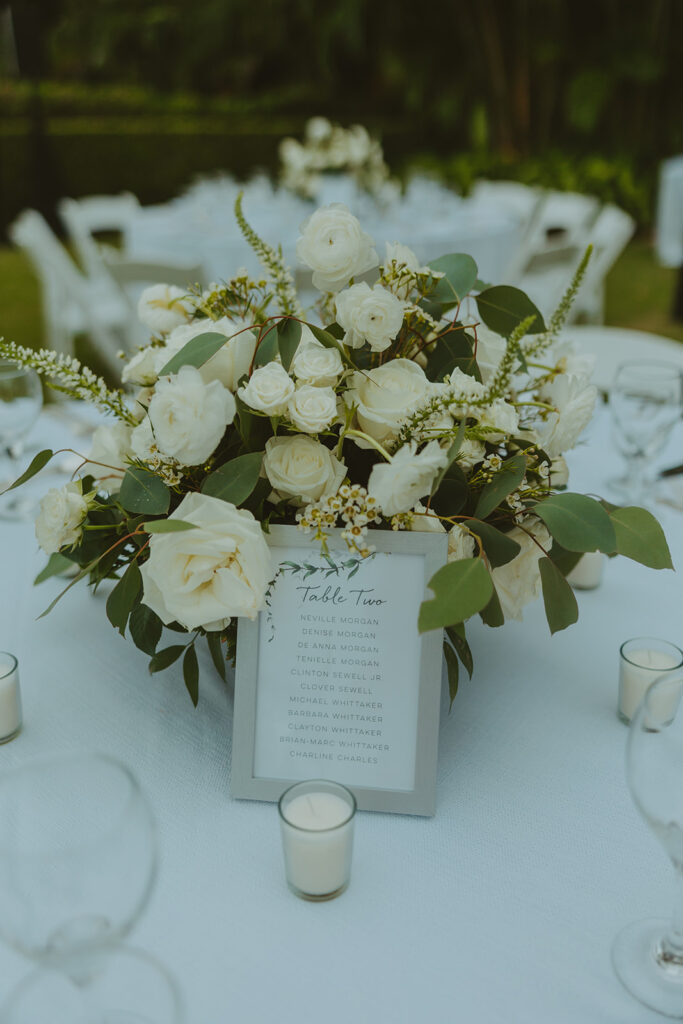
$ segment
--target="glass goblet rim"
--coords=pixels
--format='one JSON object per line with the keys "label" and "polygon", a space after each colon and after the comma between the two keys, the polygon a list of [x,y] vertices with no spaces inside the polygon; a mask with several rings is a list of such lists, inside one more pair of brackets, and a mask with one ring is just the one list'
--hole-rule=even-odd
{"label": "glass goblet rim", "polygon": [[[280,818],[289,826],[298,831],[317,834],[323,834],[335,831],[348,824],[355,816],[357,809],[357,802],[353,792],[341,783],[328,779],[305,779],[294,783],[285,789],[278,801],[278,810]],[[349,813],[343,820],[334,825],[321,829],[311,829],[293,822],[286,816],[286,807],[297,789],[304,789],[308,786],[317,784],[326,787],[329,792],[340,794],[349,805]]]}
{"label": "glass goblet rim", "polygon": [[39,376],[33,368],[22,366],[12,360],[6,359],[0,359],[0,375],[3,379],[8,380],[25,376],[30,377],[34,376],[39,380]]}
{"label": "glass goblet rim", "polygon": [[6,651],[0,651],[0,659],[5,658],[10,659],[10,667],[5,670],[0,661],[0,681],[7,678],[15,672],[18,668],[18,658],[10,652]]}

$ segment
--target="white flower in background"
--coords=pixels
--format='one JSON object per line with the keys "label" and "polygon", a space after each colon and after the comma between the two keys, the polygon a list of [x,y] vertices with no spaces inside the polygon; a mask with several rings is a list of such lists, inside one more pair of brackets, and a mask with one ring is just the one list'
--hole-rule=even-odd
{"label": "white flower in background", "polygon": [[165,334],[187,321],[193,310],[193,306],[188,297],[186,291],[178,287],[166,284],[157,284],[147,288],[142,292],[138,304],[137,311],[140,321],[155,334]]}
{"label": "white flower in background", "polygon": [[79,479],[60,488],[51,488],[40,502],[39,512],[35,522],[35,534],[40,546],[46,554],[50,555],[65,547],[74,547],[79,541],[82,534],[82,525],[88,511],[88,503],[82,492],[82,485]]}
{"label": "white flower in background", "polygon": [[327,118],[320,116],[313,116],[307,122],[305,128],[305,137],[307,141],[314,143],[320,143],[326,141],[331,136],[333,128],[332,124]]}
{"label": "white flower in background", "polygon": [[[520,544],[521,550],[517,556],[509,562],[492,570],[492,578],[506,619],[513,618],[521,621],[523,607],[538,597],[541,591],[541,581],[538,562],[545,552],[541,549],[549,550],[550,536],[545,526],[537,520],[530,518],[525,523],[526,532],[516,526],[506,536]],[[528,534],[532,534],[538,544]]]}
{"label": "white flower in background", "polygon": [[289,401],[287,410],[290,421],[297,429],[310,434],[316,434],[326,429],[337,417],[337,397],[332,387],[319,387],[306,384],[299,386]]}
{"label": "white flower in background", "polygon": [[431,441],[420,453],[416,453],[416,445],[412,443],[399,449],[389,462],[379,463],[374,466],[371,472],[368,484],[368,492],[376,501],[385,515],[390,516],[411,510],[417,501],[429,493],[436,474],[447,465],[447,454],[440,447],[437,441]]}
{"label": "white flower in background", "polygon": [[[495,333],[483,323],[479,322],[476,328],[476,361],[480,371],[483,383],[488,384],[495,374],[506,350],[506,339]],[[475,333],[470,330],[471,335]]]}
{"label": "white flower in background", "polygon": [[272,437],[266,442],[263,469],[270,483],[280,498],[300,499],[305,503],[319,500],[323,496],[336,494],[346,474],[346,467],[325,445],[310,437],[303,435],[281,437]]}
{"label": "white flower in background", "polygon": [[313,341],[307,340],[302,330],[302,339],[292,361],[290,368],[291,373],[302,383],[315,385],[321,387],[336,385],[343,371],[343,365],[340,352],[335,348],[327,348],[319,343],[308,329]]}
{"label": "white flower in background", "polygon": [[238,393],[243,402],[251,408],[271,416],[281,415],[285,413],[290,399],[293,395],[295,390],[294,383],[280,363],[273,361],[254,370],[248,382],[239,389]]}
{"label": "white flower in background", "polygon": [[209,630],[224,629],[232,617],[243,616],[253,619],[264,606],[265,591],[272,574],[270,551],[260,526],[251,513],[223,500],[197,493],[185,495],[178,508],[167,518],[193,523],[198,529],[150,536],[150,557],[141,567],[143,583],[143,602],[166,623],[177,621],[189,631],[201,627]]}
{"label": "white flower in background", "polygon": [[[427,398],[431,385],[422,369],[413,361],[405,359],[395,359],[370,371],[354,373],[350,386],[344,396],[347,403],[357,405],[357,418],[361,429],[376,440],[382,442],[395,436],[401,423],[413,409]],[[359,447],[371,447],[367,442],[354,438]]]}
{"label": "white flower in background", "polygon": [[154,384],[158,377],[157,366],[157,358],[158,348],[148,346],[138,352],[127,362],[122,371],[121,378],[123,383],[131,383],[146,387]]}
{"label": "white flower in background", "polygon": [[452,526],[449,532],[448,539],[448,562],[461,560],[473,557],[476,547],[476,543],[471,533],[464,527],[457,523]]}
{"label": "white flower in background", "polygon": [[551,488],[557,488],[566,487],[569,479],[569,471],[567,463],[563,456],[558,456],[551,461],[549,476],[549,484]]}
{"label": "white flower in background", "polygon": [[[217,381],[205,384],[198,370],[191,366],[183,366],[177,374],[160,380],[150,403],[148,414],[156,445],[161,453],[186,466],[198,465],[206,460],[216,448],[234,417],[236,409],[234,396]],[[133,432],[134,436],[141,429],[139,425]]]}
{"label": "white flower in background", "polygon": [[131,427],[119,420],[111,424],[103,424],[97,427],[93,435],[91,448],[86,462],[79,471],[82,476],[91,475],[111,493],[118,490],[122,478],[126,470],[127,459],[131,452]]}
{"label": "white flower in background", "polygon": [[402,327],[404,316],[405,304],[381,285],[377,283],[372,289],[366,282],[361,282],[339,293],[336,297],[336,308],[337,322],[345,330],[344,343],[353,348],[360,348],[366,341],[373,351],[380,352],[388,348]]}
{"label": "white flower in background", "polygon": [[253,331],[244,329],[252,325],[242,320],[234,320],[224,317],[215,321],[204,319],[180,326],[172,331],[164,347],[154,349],[157,375],[166,363],[194,338],[207,333],[218,333],[226,336],[226,343],[208,360],[199,369],[202,379],[207,383],[217,380],[225,387],[234,392],[241,377],[247,374],[255,353],[257,339]]}
{"label": "white flower in background", "polygon": [[554,406],[557,411],[550,413],[544,423],[537,427],[541,447],[553,459],[574,446],[593,415],[598,390],[583,376],[560,374],[542,388],[540,393],[542,400]]}
{"label": "white flower in background", "polygon": [[422,532],[445,533],[446,529],[444,525],[437,515],[432,511],[426,508],[421,502],[417,502],[412,511],[412,515],[410,523],[410,530],[414,532]]}
{"label": "white flower in background", "polygon": [[487,439],[494,442],[504,440],[506,436],[514,436],[518,429],[518,416],[515,407],[503,399],[496,399],[488,406],[483,408],[478,414],[479,425],[491,428],[493,432],[487,434]]}
{"label": "white flower in background", "polygon": [[298,259],[313,270],[313,285],[321,291],[339,292],[353,277],[361,274],[377,265],[377,256],[372,238],[363,231],[357,218],[343,204],[335,203],[319,209],[301,225],[302,234],[297,243],[296,250]]}

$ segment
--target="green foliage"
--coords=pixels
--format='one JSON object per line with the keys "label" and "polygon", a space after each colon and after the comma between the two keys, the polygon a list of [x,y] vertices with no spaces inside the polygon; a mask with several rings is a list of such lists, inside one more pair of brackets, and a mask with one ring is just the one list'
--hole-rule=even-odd
{"label": "green foliage", "polygon": [[136,561],[131,561],[123,576],[111,592],[106,603],[106,614],[112,625],[124,636],[129,616],[137,600],[142,589],[142,577]]}
{"label": "green foliage", "polygon": [[526,294],[519,289],[508,285],[501,285],[487,288],[476,296],[478,311],[484,323],[496,333],[507,338],[518,325],[528,317],[534,318],[527,329],[528,333],[535,334],[543,333],[546,329],[542,314]]}
{"label": "green foliage", "polygon": [[119,501],[127,511],[144,514],[162,515],[168,512],[170,504],[170,491],[160,478],[145,469],[133,467],[129,467],[123,477],[119,494]]}
{"label": "green foliage", "polygon": [[196,707],[198,703],[198,692],[199,675],[198,662],[194,644],[191,644],[186,651],[183,660],[183,675],[185,684],[193,704]]}
{"label": "green foliage", "polygon": [[487,522],[475,519],[469,519],[466,527],[480,538],[488,560],[492,568],[504,565],[511,561],[521,550],[519,543]]}
{"label": "green foliage", "polygon": [[242,504],[252,493],[259,479],[263,458],[263,452],[255,452],[242,455],[228,462],[206,477],[202,485],[202,492],[208,495],[238,505]]}
{"label": "green foliage", "polygon": [[159,534],[177,532],[184,532],[190,530],[194,530],[198,528],[195,524],[181,520],[176,518],[172,519],[163,519],[146,521],[142,525],[145,531],[149,534]]}
{"label": "green foliage", "polygon": [[489,602],[493,589],[490,575],[481,559],[469,558],[451,562],[439,569],[429,581],[428,585],[435,595],[434,599],[422,602],[420,609],[418,623],[420,633],[460,623],[483,609]]}
{"label": "green foliage", "polygon": [[612,508],[609,512],[609,517],[613,526],[616,540],[615,549],[618,554],[623,555],[654,569],[674,568],[665,535],[659,523],[651,513],[642,508],[629,506],[621,508]]}
{"label": "green foliage", "polygon": [[485,485],[481,492],[476,506],[475,515],[481,519],[486,519],[506,497],[520,485],[526,470],[526,459],[524,455],[516,455],[504,462],[491,481]]}
{"label": "green foliage", "polygon": [[553,538],[568,551],[583,552],[599,550],[609,554],[615,550],[616,542],[615,530],[609,516],[601,503],[585,495],[567,492],[552,495],[535,505],[534,512],[541,517]]}
{"label": "green foliage", "polygon": [[443,642],[443,652],[447,670],[450,702],[451,706],[458,692],[459,676],[459,663],[455,652],[448,642]]}
{"label": "green foliage", "polygon": [[181,367],[188,365],[198,368],[203,365],[225,345],[227,339],[225,335],[217,332],[207,331],[206,333],[196,336],[189,341],[165,364],[159,373],[159,376],[174,374],[178,372]]}
{"label": "green foliage", "polygon": [[278,348],[282,363],[284,369],[288,372],[301,338],[302,326],[298,320],[286,318],[279,321],[277,325],[277,338]]}
{"label": "green foliage", "polygon": [[34,585],[39,584],[52,577],[61,574],[70,569],[77,568],[72,560],[58,552],[51,554],[46,565],[40,573],[34,578]]}
{"label": "green foliage", "polygon": [[539,562],[545,611],[551,634],[566,628],[578,620],[578,605],[572,589],[565,577],[548,557],[542,557]]}
{"label": "green foliage", "polygon": [[25,482],[34,476],[44,468],[55,454],[51,449],[45,449],[36,454],[27,468],[5,491],[8,491],[20,486]]}
{"label": "green foliage", "polygon": [[473,288],[477,279],[477,266],[473,258],[466,254],[450,254],[439,258],[430,262],[429,266],[432,270],[442,272],[445,276],[437,280],[435,288],[430,292],[429,297],[430,302],[435,302],[447,308],[461,302]]}
{"label": "green foliage", "polygon": [[129,632],[136,646],[150,657],[154,655],[163,631],[163,624],[160,618],[147,606],[141,602],[134,607],[130,615],[128,623]]}

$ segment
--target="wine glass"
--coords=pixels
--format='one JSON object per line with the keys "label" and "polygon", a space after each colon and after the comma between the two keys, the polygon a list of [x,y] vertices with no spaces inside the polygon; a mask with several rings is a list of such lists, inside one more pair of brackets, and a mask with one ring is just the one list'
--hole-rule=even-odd
{"label": "wine glass", "polygon": [[676,421],[680,418],[683,399],[683,376],[677,365],[643,360],[624,363],[618,368],[610,393],[610,406],[613,422],[613,434],[616,445],[627,461],[626,476],[609,482],[621,499],[633,504],[645,504],[651,489],[654,460],[664,446]]}
{"label": "wine glass", "polygon": [[[39,416],[44,401],[39,377],[34,370],[20,366],[10,361],[0,359],[0,448],[4,457],[4,464],[0,473],[0,492],[6,489],[20,474],[25,467],[20,462],[26,436]],[[26,492],[13,492],[0,498],[0,517],[11,520],[32,518],[37,504]]]}
{"label": "wine glass", "polygon": [[633,923],[620,932],[613,945],[612,960],[617,975],[629,992],[645,1005],[667,1016],[683,1018],[683,705],[683,670],[677,669],[654,682],[647,691],[631,723],[626,750],[626,773],[632,797],[638,810],[664,847],[674,866],[677,889],[672,920],[650,919]]}
{"label": "wine glass", "polygon": [[154,958],[121,945],[148,903],[157,872],[158,858],[156,829],[151,809],[135,778],[125,766],[106,756],[89,753],[33,762],[0,775],[0,938],[40,965],[11,995],[0,1012],[1,1024],[35,1024],[39,1021],[64,1024],[180,1024],[182,1017],[180,999],[173,981]]}

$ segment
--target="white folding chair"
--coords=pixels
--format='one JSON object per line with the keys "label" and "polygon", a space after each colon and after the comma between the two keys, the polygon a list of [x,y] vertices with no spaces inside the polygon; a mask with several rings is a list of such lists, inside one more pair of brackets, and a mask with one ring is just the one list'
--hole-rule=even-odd
{"label": "white folding chair", "polygon": [[166,263],[130,260],[126,258],[113,258],[107,261],[107,269],[129,308],[132,320],[135,324],[133,342],[144,344],[149,341],[149,330],[138,322],[137,313],[138,300],[145,287],[160,283],[174,285],[185,289],[197,284],[202,285],[206,283],[202,265],[190,264]]}
{"label": "white folding chair", "polygon": [[139,202],[131,192],[113,196],[101,195],[85,197],[77,200],[69,198],[62,199],[58,204],[58,211],[85,273],[92,278],[107,278],[107,269],[105,263],[105,250],[95,237],[97,232],[115,232],[123,237],[132,218],[139,209]]}
{"label": "white folding chair", "polygon": [[604,296],[605,282],[607,275],[632,237],[636,226],[633,218],[617,206],[610,204],[603,207],[589,234],[589,240],[594,248],[585,277],[576,299],[572,313],[572,319],[580,318],[592,323],[602,323],[604,319]]}

